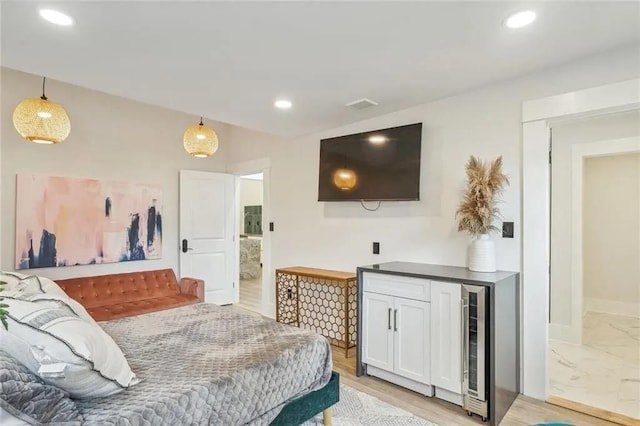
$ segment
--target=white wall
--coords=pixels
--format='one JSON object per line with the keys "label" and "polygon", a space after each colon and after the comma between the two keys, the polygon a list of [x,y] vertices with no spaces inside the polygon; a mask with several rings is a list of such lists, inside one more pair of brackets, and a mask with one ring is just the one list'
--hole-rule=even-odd
{"label": "white wall", "polygon": [[[571,262],[572,250],[571,246],[572,242],[571,224],[572,220],[571,195],[572,187],[571,179],[572,167],[572,146],[578,144],[640,136],[640,111],[633,111],[594,118],[556,124],[552,128],[552,150],[553,154],[552,169],[551,204],[552,208],[551,223],[551,275],[550,288],[551,310],[551,323],[559,325],[571,325],[572,312],[571,301],[574,296],[571,289],[572,281]],[[560,338],[560,336],[553,334],[552,338]]]}
{"label": "white wall", "polygon": [[[464,164],[470,154],[489,159],[502,154],[511,185],[504,195],[504,202],[501,206],[504,219],[516,222],[515,239],[496,238],[498,265],[501,269],[520,270],[520,241],[521,105],[523,101],[636,77],[640,74],[638,67],[639,55],[637,49],[624,49],[552,70],[346,126],[298,138],[292,141],[274,143],[271,149],[264,148],[272,142],[256,139],[244,146],[232,146],[229,156],[238,162],[269,156],[271,163],[271,191],[272,219],[275,223],[272,245],[273,267],[300,265],[346,270],[354,270],[359,265],[392,260],[400,260],[465,265],[468,236],[457,232],[454,215],[464,184]],[[317,203],[319,141],[323,138],[423,121],[421,202],[384,202],[378,212],[367,212],[356,203]],[[373,255],[370,248],[373,241],[381,242],[381,255]]]}
{"label": "white wall", "polygon": [[613,307],[631,305],[637,316],[640,306],[640,153],[587,158],[584,163],[584,182],[583,186],[584,200],[583,220],[584,228],[583,240],[584,248],[584,295],[587,309],[619,314],[624,314],[625,310],[611,311]]}
{"label": "white wall", "polygon": [[101,274],[171,267],[178,273],[178,171],[182,169],[212,171],[225,171],[226,155],[230,142],[228,136],[230,125],[207,121],[217,132],[220,138],[220,148],[214,157],[206,159],[191,158],[182,147],[182,136],[185,128],[197,122],[197,117],[124,99],[52,80],[47,82],[47,96],[64,106],[71,118],[72,132],[67,140],[57,146],[44,146],[25,143],[10,124],[14,107],[25,97],[39,96],[42,82],[41,77],[1,68],[1,115],[3,124],[0,135],[1,139],[0,156],[2,175],[1,204],[3,213],[0,231],[2,249],[1,268],[13,271],[15,264],[15,185],[17,173],[36,173],[54,175],[111,179],[163,185],[163,259],[111,264],[38,269],[31,271],[54,278]]}
{"label": "white wall", "polygon": [[263,184],[262,180],[242,178],[241,177],[239,185],[239,203],[240,207],[238,213],[239,226],[240,228],[240,233],[244,233],[244,210],[245,206],[254,206],[263,204]]}
{"label": "white wall", "polygon": [[[512,185],[505,194],[502,209],[505,220],[515,220],[516,239],[497,239],[498,268],[521,270],[521,246],[522,102],[640,77],[640,51],[634,46],[592,57],[564,66],[380,117],[274,145],[270,152],[272,209],[271,220],[275,221],[275,232],[271,233],[273,266],[264,272],[271,278],[271,289],[265,289],[268,295],[273,293],[273,268],[297,264],[337,269],[352,270],[358,265],[387,260],[403,260],[464,265],[468,237],[457,233],[454,214],[464,182],[464,162],[469,154],[475,154],[487,158],[503,154],[506,171],[512,179]],[[370,213],[351,203],[330,204],[316,202],[319,144],[321,138],[409,123],[423,121],[422,201],[409,203],[385,203],[379,212]],[[522,342],[522,352],[534,353],[532,346],[546,343],[546,337],[540,338],[539,331],[546,330],[547,317],[538,316],[540,323],[521,323],[526,335],[535,339]],[[265,152],[254,153],[249,146],[239,152],[233,146],[230,154],[237,163],[263,157]],[[543,398],[545,394],[544,376],[541,381],[530,380],[526,388],[531,396]],[[371,255],[371,241],[380,241],[382,245],[381,255]],[[262,151],[267,141],[254,140],[255,145]],[[524,300],[524,303],[543,303],[539,309],[544,310],[544,301]],[[525,285],[536,287],[537,283],[525,280]]]}

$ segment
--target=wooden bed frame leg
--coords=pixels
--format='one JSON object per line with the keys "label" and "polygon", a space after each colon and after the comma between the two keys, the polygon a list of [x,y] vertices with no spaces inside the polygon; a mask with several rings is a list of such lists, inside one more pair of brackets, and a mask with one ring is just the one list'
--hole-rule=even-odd
{"label": "wooden bed frame leg", "polygon": [[323,411],[323,425],[326,426],[332,426],[332,415],[333,411],[331,406]]}

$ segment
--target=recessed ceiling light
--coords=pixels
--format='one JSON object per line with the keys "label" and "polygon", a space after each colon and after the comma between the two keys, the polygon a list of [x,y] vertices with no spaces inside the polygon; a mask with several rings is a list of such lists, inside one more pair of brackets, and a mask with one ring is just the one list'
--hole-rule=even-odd
{"label": "recessed ceiling light", "polygon": [[42,9],[38,12],[42,18],[51,23],[62,26],[69,26],[73,25],[74,21],[70,16],[58,11],[50,9]]}
{"label": "recessed ceiling light", "polygon": [[522,11],[514,14],[508,17],[505,22],[505,26],[509,28],[521,28],[526,26],[532,23],[536,18],[536,13],[533,11],[527,10],[529,11]]}
{"label": "recessed ceiling light", "polygon": [[279,99],[281,100],[277,100],[274,102],[274,106],[279,109],[290,109],[292,106],[292,102],[288,100],[284,99]]}

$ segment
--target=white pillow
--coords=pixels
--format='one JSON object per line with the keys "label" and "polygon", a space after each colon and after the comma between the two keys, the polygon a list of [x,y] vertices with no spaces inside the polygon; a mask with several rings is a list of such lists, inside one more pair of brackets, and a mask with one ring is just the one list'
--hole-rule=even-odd
{"label": "white pillow", "polygon": [[13,291],[32,293],[46,293],[56,300],[64,300],[73,310],[77,314],[84,319],[99,326],[97,323],[86,310],[83,305],[70,297],[55,282],[48,278],[35,275],[27,275],[14,272],[4,272],[0,271],[0,281],[6,282],[5,292],[0,292],[0,297],[4,294]]}
{"label": "white pillow", "polygon": [[[17,359],[46,382],[67,391],[73,398],[92,398],[112,395],[138,382],[130,368],[122,352],[113,340],[88,314],[80,304],[72,300],[54,282],[49,282],[41,277],[18,277],[11,275],[19,281],[10,283],[0,295],[8,306],[9,330],[0,327],[1,348]],[[10,282],[8,275],[2,275],[1,280]]]}

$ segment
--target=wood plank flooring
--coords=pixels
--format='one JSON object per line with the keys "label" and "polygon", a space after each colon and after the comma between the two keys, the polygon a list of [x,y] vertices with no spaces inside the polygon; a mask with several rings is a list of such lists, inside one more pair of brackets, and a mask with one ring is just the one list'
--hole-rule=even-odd
{"label": "wood plank flooring", "polygon": [[240,298],[239,305],[246,309],[260,313],[262,312],[262,276],[256,277],[258,278],[247,280],[240,280]]}
{"label": "wood plank flooring", "polygon": [[[468,417],[462,408],[450,403],[434,398],[429,398],[376,378],[372,377],[355,377],[355,349],[350,350],[349,358],[345,357],[344,351],[332,346],[334,370],[340,373],[342,383],[361,391],[374,396],[388,403],[402,408],[420,417],[435,423],[440,426],[448,426],[483,425],[478,417]],[[527,426],[542,422],[567,422],[579,426],[603,426],[616,424],[524,396],[519,396],[501,423],[505,426]]]}
{"label": "wood plank flooring", "polygon": [[[346,358],[343,349],[332,346],[333,369],[341,374],[341,382],[351,387],[376,397],[388,403],[406,410],[417,416],[435,423],[440,426],[471,426],[484,424],[477,416],[468,417],[462,408],[453,404],[434,398],[429,398],[377,378],[367,376],[357,377],[355,373],[355,362],[356,352],[355,347],[349,351],[349,358]],[[500,424],[504,426],[528,426],[543,422],[565,422],[580,426],[608,426],[617,424],[521,395],[516,400],[503,420]],[[260,313],[261,299],[261,287],[260,280],[251,280],[252,282],[242,282],[240,287],[241,297],[240,306],[256,313]],[[243,299],[243,290],[245,295]]]}

